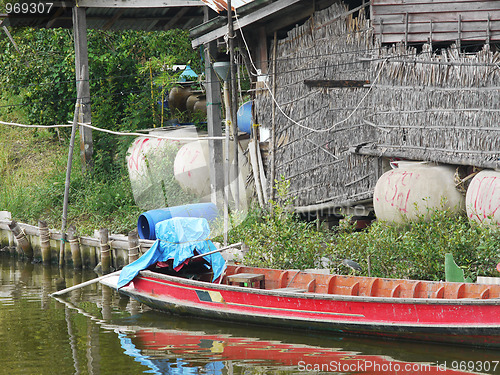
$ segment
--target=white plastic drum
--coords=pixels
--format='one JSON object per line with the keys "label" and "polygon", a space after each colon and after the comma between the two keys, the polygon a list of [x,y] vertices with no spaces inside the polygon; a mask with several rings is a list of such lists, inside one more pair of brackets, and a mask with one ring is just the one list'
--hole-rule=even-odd
{"label": "white plastic drum", "polygon": [[[209,160],[209,152],[208,141],[196,141],[184,145],[179,151],[174,162],[174,174],[176,179],[179,183],[183,190],[191,192],[202,198],[202,201],[210,201],[211,187],[210,183]],[[249,164],[240,148],[238,156],[239,172],[238,180],[239,184],[240,198],[241,202],[247,202],[247,192],[245,188],[246,179],[249,173]],[[231,175],[231,181],[235,181],[235,177]],[[232,150],[229,152],[232,154]]]}
{"label": "white plastic drum", "polygon": [[375,187],[373,200],[375,213],[379,220],[400,223],[409,220],[413,220],[422,215],[426,215],[436,209],[449,209],[457,212],[464,209],[464,197],[455,187],[454,177],[455,167],[441,166],[419,162],[397,162],[398,167],[383,174],[379,179]]}
{"label": "white plastic drum", "polygon": [[500,172],[491,170],[483,170],[476,175],[472,180],[467,190],[466,197],[466,208],[469,219],[477,222],[495,226],[500,226]]}
{"label": "white plastic drum", "polygon": [[174,175],[183,190],[196,194],[199,197],[204,197],[210,195],[210,176],[208,166],[209,155],[208,150],[208,141],[194,141],[182,146],[175,157],[174,166]]}
{"label": "white plastic drum", "polygon": [[[130,179],[135,200],[139,206],[143,206],[143,200],[148,202],[144,205],[149,208],[149,202],[164,202],[164,198],[161,183],[165,168],[161,165],[165,152],[174,152],[173,158],[180,147],[190,141],[174,140],[155,138],[148,136],[143,136],[135,139],[128,150],[126,160]],[[183,127],[169,131],[163,130],[152,131],[150,134],[168,137],[179,138],[195,138],[198,136],[195,126],[191,127]],[[168,172],[173,175],[173,169]]]}

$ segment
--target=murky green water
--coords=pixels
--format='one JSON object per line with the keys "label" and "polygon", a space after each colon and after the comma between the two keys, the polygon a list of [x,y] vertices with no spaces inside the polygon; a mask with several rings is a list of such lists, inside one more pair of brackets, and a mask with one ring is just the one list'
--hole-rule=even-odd
{"label": "murky green water", "polygon": [[94,284],[68,294],[60,299],[49,297],[50,292],[94,278],[95,274],[89,271],[79,272],[20,262],[0,252],[0,374],[283,374],[293,374],[314,371],[321,373],[414,374],[500,373],[500,351],[480,349],[355,338],[291,331],[175,317],[150,310],[99,284]]}

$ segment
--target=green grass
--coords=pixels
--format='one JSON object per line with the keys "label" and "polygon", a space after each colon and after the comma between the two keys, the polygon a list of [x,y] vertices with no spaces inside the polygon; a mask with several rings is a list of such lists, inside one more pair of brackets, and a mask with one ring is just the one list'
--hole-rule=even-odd
{"label": "green grass", "polygon": [[[0,210],[10,211],[13,219],[22,222],[37,225],[39,220],[45,220],[51,228],[57,229],[61,228],[64,190],[69,141],[63,133],[60,138],[54,131],[27,129],[6,125],[0,125]],[[142,211],[135,205],[128,176],[108,180],[94,176],[82,174],[78,147],[74,154],[70,190],[68,216],[68,226],[73,223],[81,235],[89,235],[101,227],[106,227],[113,233],[126,233],[136,227],[137,218]],[[23,116],[14,112],[2,112],[0,118],[4,120],[25,123]]]}

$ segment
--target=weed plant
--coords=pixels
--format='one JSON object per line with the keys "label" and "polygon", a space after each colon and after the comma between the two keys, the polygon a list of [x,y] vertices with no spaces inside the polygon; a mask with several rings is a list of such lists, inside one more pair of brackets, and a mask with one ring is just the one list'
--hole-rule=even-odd
{"label": "weed plant", "polygon": [[[37,225],[39,220],[46,220],[50,228],[59,229],[61,224],[68,147],[67,140],[58,140],[54,133],[43,130],[26,130],[3,125],[0,129],[0,139],[4,140],[0,145],[0,210],[10,211],[13,219],[21,222]],[[101,176],[83,174],[77,150],[74,155],[69,198],[68,224],[75,224],[81,235],[91,235],[95,229],[106,227],[113,233],[126,233],[135,227],[140,211],[134,201],[128,176],[106,180]]]}
{"label": "weed plant", "polygon": [[288,269],[298,269],[313,268],[319,261],[323,245],[324,235],[316,231],[313,224],[299,220],[292,210],[292,200],[286,197],[290,183],[282,179],[277,185],[277,200],[270,202],[271,208],[267,210],[253,209],[241,225],[234,227],[228,237],[231,242],[243,241],[250,249],[245,258],[245,263],[254,266]]}
{"label": "weed plant", "polygon": [[244,241],[250,249],[245,258],[245,264],[255,266],[288,269],[300,269],[318,267],[328,267],[332,273],[342,274],[354,272],[342,264],[342,259],[350,259],[359,263],[363,270],[355,273],[359,275],[393,278],[432,280],[445,280],[444,261],[445,253],[452,253],[457,264],[464,269],[465,276],[475,280],[477,276],[499,276],[495,266],[500,262],[500,231],[498,227],[483,226],[469,221],[465,214],[457,214],[447,210],[431,210],[419,216],[417,220],[400,225],[380,221],[376,221],[365,230],[356,230],[354,224],[347,218],[331,231],[317,232],[314,225],[300,220],[291,210],[291,200],[286,198],[289,183],[283,180],[277,184],[278,201],[271,203],[272,210],[253,209],[242,224],[232,229],[229,235],[230,242]]}
{"label": "weed plant", "polygon": [[[483,226],[470,222],[465,214],[458,214],[445,210],[431,210],[427,215],[420,215],[416,221],[397,226],[391,223],[376,221],[365,231],[355,231],[353,225],[345,225],[337,230],[326,251],[330,256],[338,259],[347,258],[357,261],[363,268],[362,274],[368,275],[368,256],[370,260],[370,276],[411,279],[444,280],[444,259],[446,253],[452,253],[456,263],[464,269],[465,275],[470,277],[474,280],[477,276],[498,276],[495,265],[500,262],[500,232],[498,228]],[[343,270],[337,267],[333,271],[340,272]]]}

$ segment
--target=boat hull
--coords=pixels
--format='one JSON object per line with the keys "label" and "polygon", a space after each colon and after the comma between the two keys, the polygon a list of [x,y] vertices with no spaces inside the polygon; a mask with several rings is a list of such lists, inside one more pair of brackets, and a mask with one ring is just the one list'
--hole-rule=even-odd
{"label": "boat hull", "polygon": [[[312,329],[344,334],[368,335],[403,339],[451,343],[456,344],[500,347],[500,304],[498,299],[480,300],[468,299],[454,300],[370,297],[331,295],[315,293],[298,293],[275,290],[266,290],[208,283],[161,275],[148,271],[143,271],[128,286],[119,290],[124,293],[153,308],[170,313],[253,324],[277,326],[298,329]],[[108,279],[106,285],[113,286],[113,281]]]}

